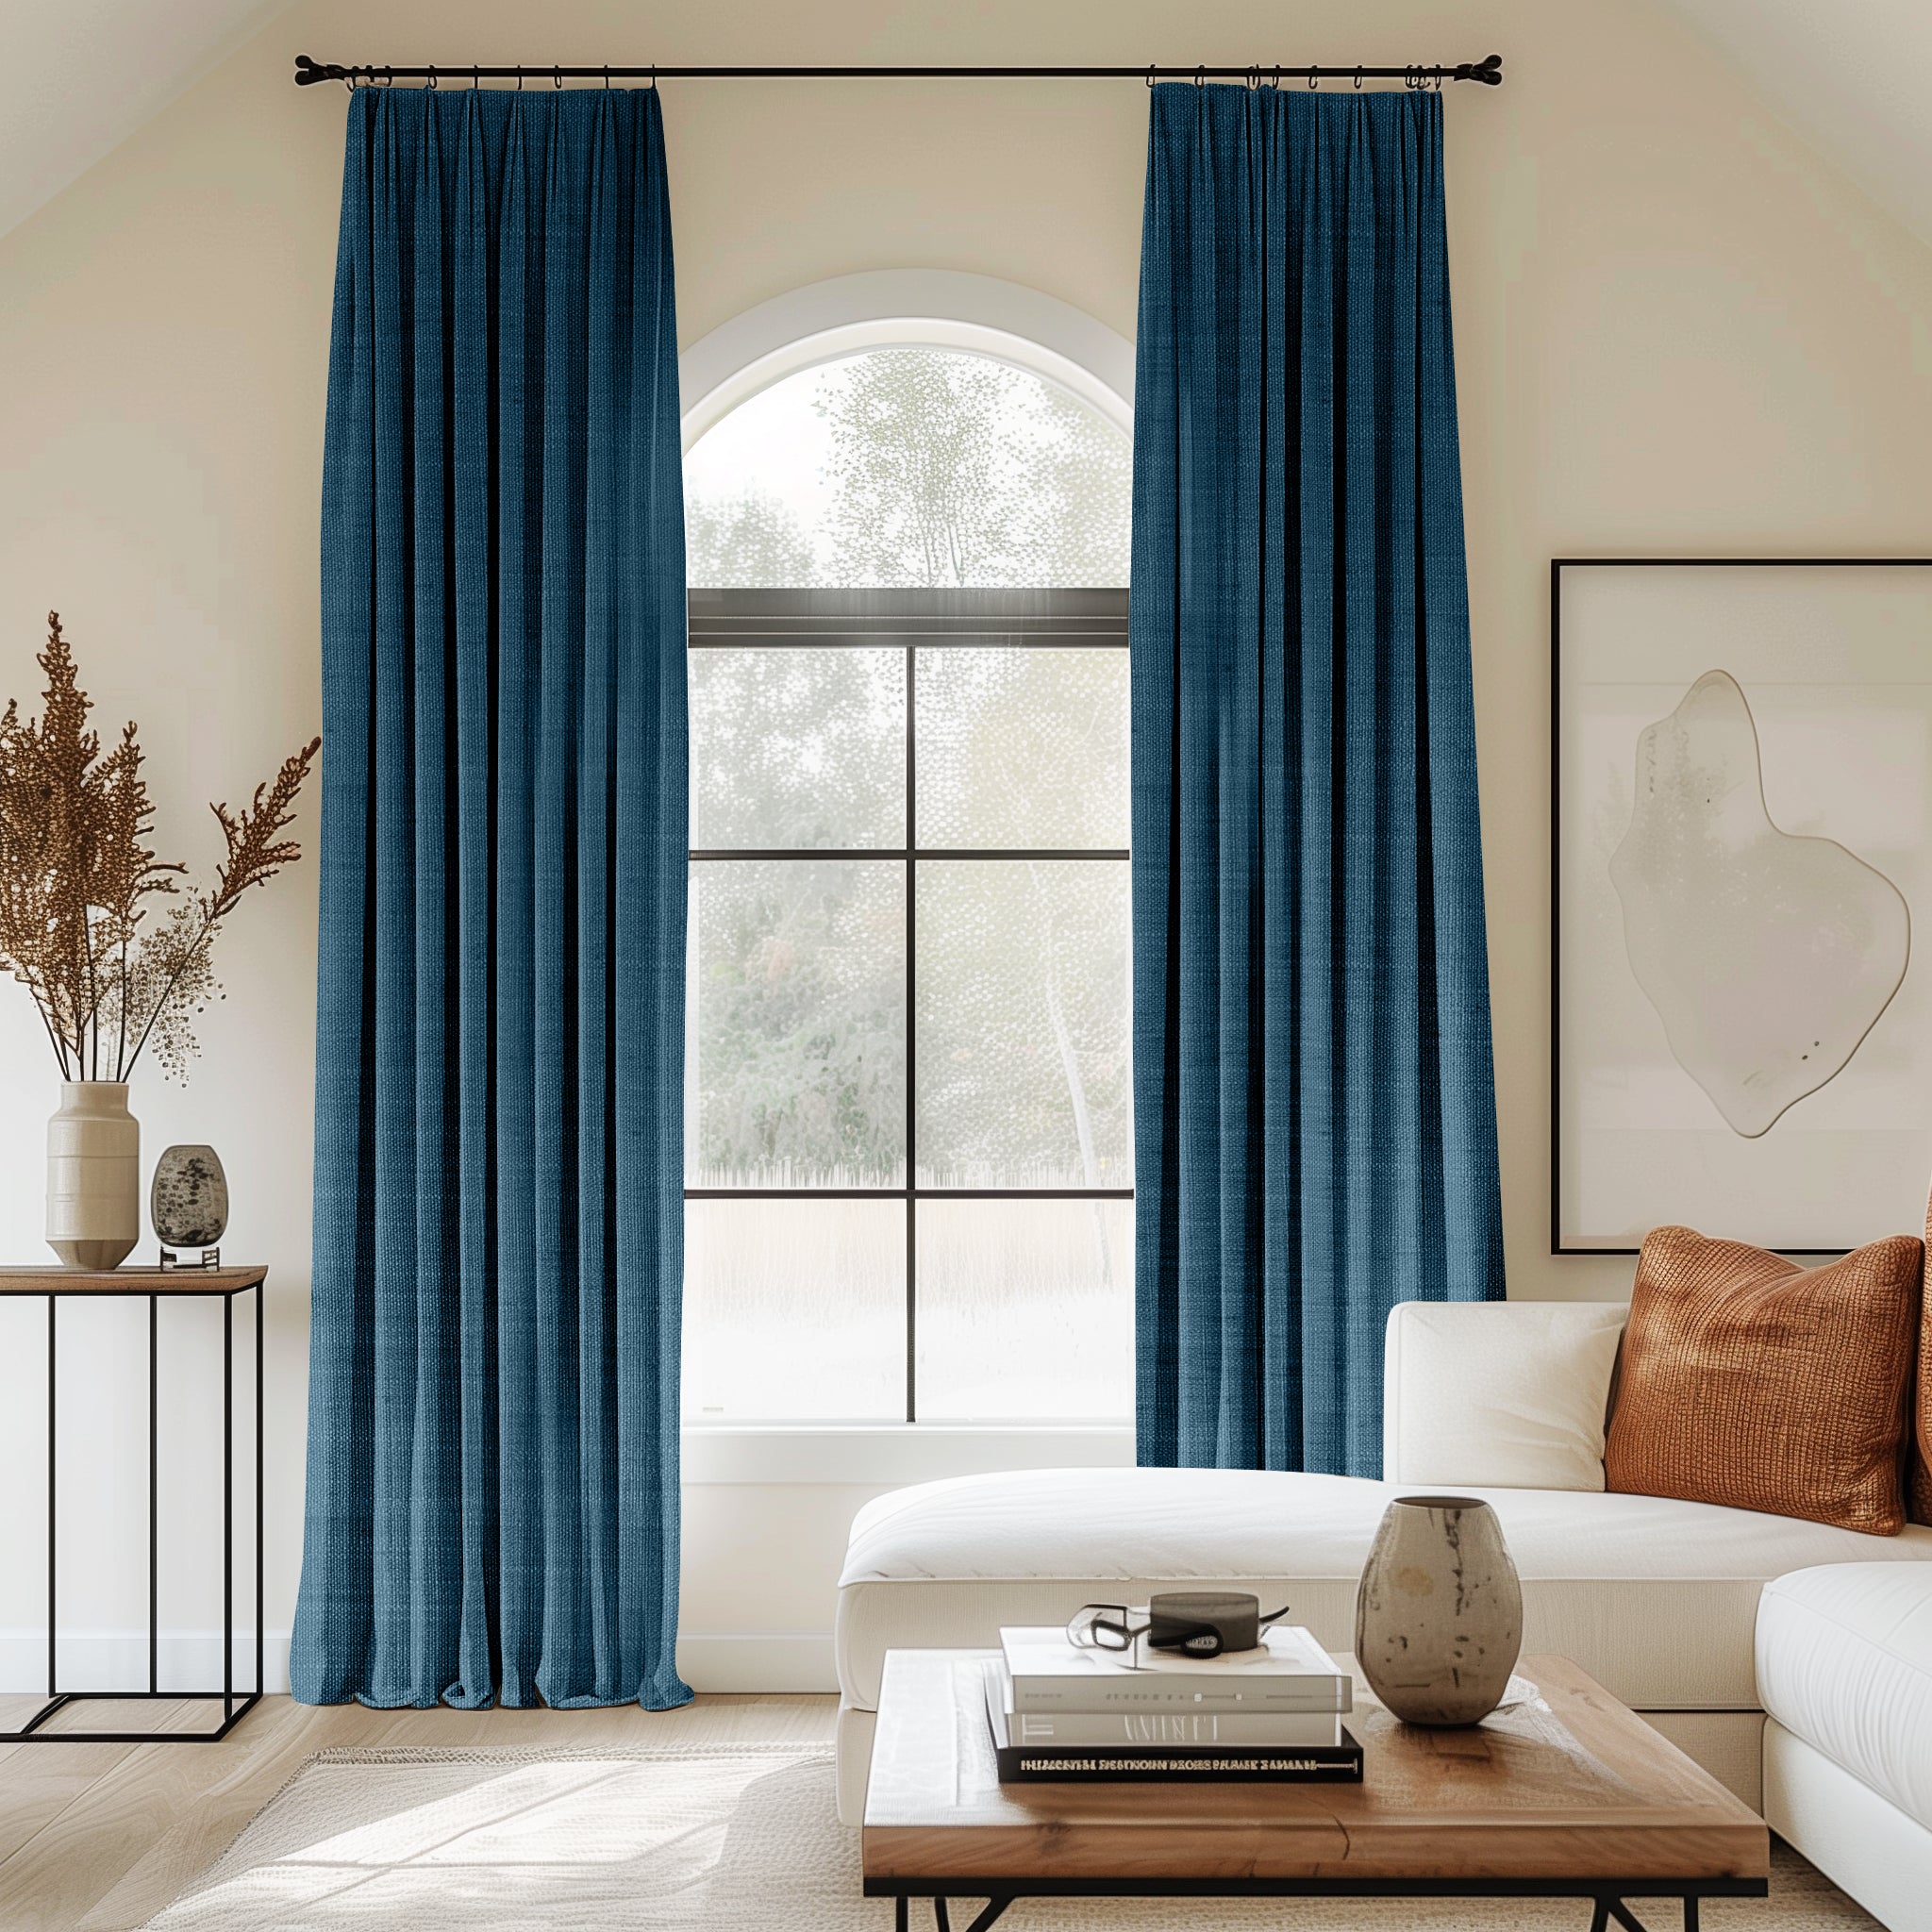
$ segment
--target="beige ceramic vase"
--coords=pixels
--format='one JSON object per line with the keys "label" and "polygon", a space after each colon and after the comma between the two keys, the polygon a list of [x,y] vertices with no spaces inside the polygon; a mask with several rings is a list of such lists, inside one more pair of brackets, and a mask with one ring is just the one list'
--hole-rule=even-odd
{"label": "beige ceramic vase", "polygon": [[61,1261],[72,1269],[103,1271],[114,1268],[132,1251],[140,1237],[140,1126],[127,1110],[127,1084],[119,1082],[62,1082],[62,1105],[49,1120],[46,1239]]}
{"label": "beige ceramic vase", "polygon": [[1493,1710],[1503,1698],[1522,1645],[1521,1585],[1493,1511],[1483,1500],[1462,1497],[1424,1495],[1397,1498],[1386,1511],[1361,1578],[1357,1606],[1356,1654],[1362,1675],[1389,1711],[1406,1723],[1437,1727],[1471,1726]]}

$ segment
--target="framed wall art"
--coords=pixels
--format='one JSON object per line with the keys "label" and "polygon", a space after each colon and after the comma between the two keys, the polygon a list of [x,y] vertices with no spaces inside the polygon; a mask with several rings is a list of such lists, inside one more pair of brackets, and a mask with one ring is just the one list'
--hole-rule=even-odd
{"label": "framed wall art", "polygon": [[1921,947],[1932,943],[1932,559],[1561,559],[1552,563],[1553,808],[1552,1251],[1633,1253],[1650,1227],[1677,1223],[1790,1253],[1826,1253],[1922,1226],[1932,1156],[1932,991]]}

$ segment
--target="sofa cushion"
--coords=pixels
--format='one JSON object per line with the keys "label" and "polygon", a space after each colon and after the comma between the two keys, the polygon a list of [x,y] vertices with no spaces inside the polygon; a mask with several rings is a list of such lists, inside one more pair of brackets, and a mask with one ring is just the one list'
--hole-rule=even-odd
{"label": "sofa cushion", "polygon": [[1924,1245],[1918,1237],[1890,1237],[1812,1270],[1744,1243],[1706,1238],[1686,1227],[1663,1227],[1645,1238],[1639,1261],[1606,1457],[1607,1488],[1807,1518],[1857,1531],[1891,1535],[1907,1521],[1901,1484],[1909,1391],[1916,1373]]}
{"label": "sofa cushion", "polygon": [[1932,1828],[1932,1567],[1844,1564],[1807,1569],[1771,1581],[1762,1596],[1756,1634],[1757,1667],[1765,1707],[1777,1722],[1921,1824]]}
{"label": "sofa cushion", "polygon": [[1627,1309],[1625,1304],[1534,1302],[1474,1303],[1412,1302],[1396,1305],[1388,1319],[1385,1361],[1383,1478],[1409,1484],[1602,1491],[1605,1487],[1603,1459],[1610,1382]]}
{"label": "sofa cushion", "polygon": [[[873,1707],[886,1647],[991,1645],[1001,1624],[1050,1624],[1092,1599],[1143,1601],[1149,1587],[1195,1579],[1249,1589],[1281,1601],[1331,1649],[1351,1646],[1356,1589],[1374,1532],[1397,1486],[1343,1477],[1243,1471],[1086,1468],[966,1476],[894,1491],[867,1504],[854,1522],[840,1594],[837,1644],[841,1690],[848,1705]],[[1751,1638],[1760,1587],[1770,1577],[1821,1562],[1932,1560],[1932,1529],[1912,1527],[1896,1539],[1873,1538],[1791,1519],[1644,1496],[1473,1488],[1494,1506],[1524,1587],[1524,1648],[1568,1654],[1634,1708],[1756,1709]]]}

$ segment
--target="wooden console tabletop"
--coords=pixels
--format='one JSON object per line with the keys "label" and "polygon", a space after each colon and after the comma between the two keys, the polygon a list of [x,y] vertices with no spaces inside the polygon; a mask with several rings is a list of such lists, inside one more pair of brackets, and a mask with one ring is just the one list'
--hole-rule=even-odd
{"label": "wooden console tabletop", "polygon": [[0,1294],[96,1293],[116,1294],[199,1294],[241,1292],[264,1281],[266,1267],[233,1267],[211,1269],[185,1267],[171,1269],[125,1265],[110,1271],[86,1271],[53,1264],[0,1268]]}

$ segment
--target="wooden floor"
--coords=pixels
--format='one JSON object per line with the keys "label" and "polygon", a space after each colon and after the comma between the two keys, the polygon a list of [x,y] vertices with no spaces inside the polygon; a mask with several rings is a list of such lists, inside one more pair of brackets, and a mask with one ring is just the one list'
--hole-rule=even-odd
{"label": "wooden floor", "polygon": [[[7,1932],[126,1932],[168,1904],[214,1858],[310,1756],[326,1749],[420,1746],[518,1747],[567,1742],[572,1749],[623,1748],[661,1742],[831,1740],[836,1710],[832,1696],[706,1696],[673,1713],[646,1713],[633,1707],[599,1710],[375,1711],[357,1707],[304,1707],[285,1696],[268,1698],[220,1744],[160,1745],[0,1744],[0,1926]],[[157,1706],[81,1706],[80,1724],[96,1728],[153,1725]],[[24,1722],[37,1700],[0,1698],[0,1729]],[[178,1712],[183,1726],[204,1724],[206,1706]]]}

